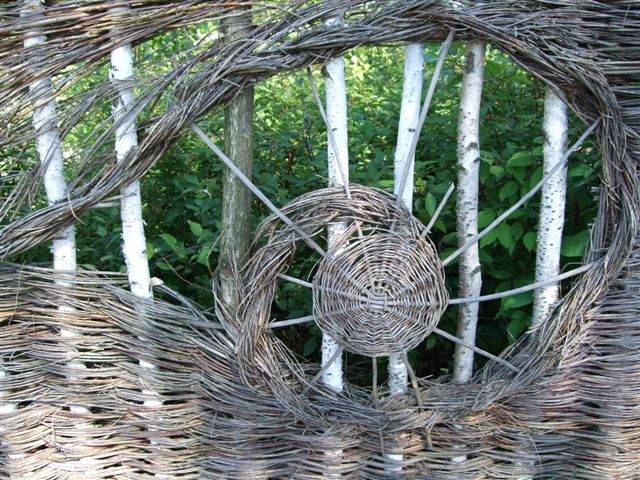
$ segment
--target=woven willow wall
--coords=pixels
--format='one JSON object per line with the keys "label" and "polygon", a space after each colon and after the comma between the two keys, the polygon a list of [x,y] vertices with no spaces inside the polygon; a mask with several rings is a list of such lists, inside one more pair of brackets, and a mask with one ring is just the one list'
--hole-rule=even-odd
{"label": "woven willow wall", "polygon": [[[141,141],[136,153],[118,165],[102,150],[114,128],[107,126],[80,160],[66,203],[32,209],[42,171],[22,153],[33,137],[28,83],[55,73],[60,91],[104,62],[115,45],[111,31],[117,24],[120,42],[143,42],[169,29],[223,17],[237,5],[233,2],[139,0],[135,1],[48,1],[48,15],[36,22],[20,16],[21,2],[4,2],[0,7],[0,143],[3,165],[20,173],[3,176],[0,245],[0,347],[0,477],[16,479],[221,478],[324,478],[332,473],[344,478],[539,478],[640,479],[640,254],[636,222],[639,204],[637,166],[640,155],[640,2],[627,0],[600,2],[584,0],[470,2],[467,9],[455,10],[438,1],[253,2],[254,18],[261,21],[246,37],[226,46],[213,40],[183,54],[171,72],[160,78],[141,78],[140,107],[154,105],[153,115],[140,128]],[[522,372],[518,373],[491,361],[465,386],[423,379],[418,403],[414,395],[373,400],[370,392],[349,385],[342,396],[309,382],[319,367],[301,363],[266,327],[277,276],[285,270],[296,242],[294,232],[272,217],[256,232],[256,246],[239,280],[246,294],[241,315],[212,321],[185,299],[176,306],[159,300],[143,302],[126,291],[125,277],[80,271],[74,288],[54,284],[53,270],[9,263],[14,257],[48,241],[90,209],[148,171],[190,124],[229,101],[241,88],[282,72],[301,69],[359,45],[383,45],[411,41],[442,41],[454,28],[457,40],[484,39],[505,52],[529,72],[566,94],[569,104],[586,124],[602,119],[596,131],[603,160],[598,214],[584,262],[593,263],[543,326],[501,355]],[[83,113],[114,94],[106,82],[81,99],[71,97],[60,105],[60,124],[65,130],[81,121]],[[342,210],[340,191],[312,192],[285,209],[310,233],[319,226],[309,218],[307,206],[332,201],[331,208]],[[360,213],[375,221],[388,197],[375,190],[358,189]],[[49,38],[40,48],[23,49],[23,36],[37,27]],[[403,454],[402,471],[391,472],[384,466],[386,453]],[[326,19],[343,11],[346,25],[325,26]],[[127,14],[109,13],[108,9],[123,3],[133,7]],[[156,394],[159,406],[144,405],[149,392]],[[81,333],[73,338],[59,335],[61,327]],[[158,366],[154,369],[141,368],[140,359]],[[84,414],[70,407],[79,405],[90,408]],[[463,455],[467,461],[453,463],[450,458]]]}

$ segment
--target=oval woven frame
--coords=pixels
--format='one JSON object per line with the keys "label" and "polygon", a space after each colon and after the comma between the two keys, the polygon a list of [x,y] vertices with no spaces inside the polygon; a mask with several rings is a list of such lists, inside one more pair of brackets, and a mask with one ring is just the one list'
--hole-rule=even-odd
{"label": "oval woven frame", "polygon": [[[533,478],[640,479],[640,360],[640,254],[637,241],[640,80],[638,64],[640,5],[632,0],[601,2],[579,0],[471,2],[467,9],[455,10],[438,1],[374,2],[356,1],[300,2],[274,11],[269,25],[261,25],[232,45],[213,44],[193,62],[182,63],[171,78],[159,80],[152,100],[160,100],[171,84],[174,97],[167,110],[147,126],[136,155],[116,166],[96,160],[94,175],[71,191],[68,202],[32,212],[1,227],[0,256],[5,259],[50,239],[86,211],[150,169],[184,128],[249,85],[285,71],[298,70],[361,45],[381,45],[412,41],[441,41],[455,28],[457,40],[484,39],[508,54],[534,76],[566,94],[569,104],[586,124],[601,119],[597,134],[603,161],[598,213],[584,261],[593,263],[543,325],[501,355],[522,371],[518,374],[490,361],[467,386],[423,379],[419,387],[421,408],[412,395],[375,402],[370,393],[348,384],[343,396],[309,383],[319,367],[302,363],[267,328],[276,281],[296,247],[296,235],[268,219],[257,232],[256,249],[237,278],[245,292],[242,307],[236,316],[219,311],[225,331],[209,328],[197,307],[177,308],[159,300],[145,305],[117,286],[121,279],[84,273],[74,289],[52,285],[49,270],[2,264],[0,351],[7,376],[3,381],[4,400],[21,407],[1,419],[0,474],[21,478],[150,478],[159,474],[179,478],[322,478],[334,474],[347,478]],[[114,46],[108,35],[115,21],[106,14],[72,27],[70,23],[86,17],[85,2],[68,3],[78,16],[52,20],[71,63],[101,59]],[[150,39],[152,21],[174,26],[222,16],[226,8],[206,2],[140,1],[138,21],[127,24],[126,41]],[[285,208],[311,234],[317,234],[318,220],[309,216],[316,203],[340,192],[312,192]],[[391,216],[370,198],[384,193],[355,187],[353,208],[366,213],[372,223]],[[78,360],[96,365],[86,379],[69,380],[68,345],[78,348]],[[94,416],[83,427],[66,407],[79,403],[92,405]],[[21,49],[21,30],[10,28],[16,16],[7,15],[6,48]],[[37,51],[19,57],[34,78],[51,73],[37,65]],[[140,390],[157,391],[164,406],[152,410],[141,404]],[[64,325],[83,332],[82,338],[66,339],[51,334],[51,327]],[[50,294],[63,295],[77,308],[74,313],[61,314]],[[402,471],[390,472],[384,460],[387,453],[403,455]],[[140,357],[160,367],[151,374],[137,367]],[[327,26],[324,22],[343,11],[346,24]],[[93,12],[109,8],[109,2],[93,2]],[[5,8],[20,12],[18,3]],[[450,461],[465,454],[464,462]]]}

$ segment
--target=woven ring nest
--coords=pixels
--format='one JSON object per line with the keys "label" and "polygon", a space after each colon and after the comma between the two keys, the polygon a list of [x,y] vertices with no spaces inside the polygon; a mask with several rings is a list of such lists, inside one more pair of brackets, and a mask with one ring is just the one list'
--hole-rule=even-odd
{"label": "woven ring nest", "polygon": [[[79,396],[114,413],[114,432],[87,437],[108,446],[95,457],[116,465],[118,474],[105,469],[104,475],[122,476],[121,465],[137,475],[141,468],[160,474],[180,471],[191,477],[248,478],[247,472],[256,472],[259,478],[320,478],[324,472],[335,473],[330,456],[339,450],[344,459],[337,472],[345,478],[390,478],[382,457],[398,441],[406,478],[638,478],[638,415],[640,322],[637,222],[640,195],[637,166],[640,162],[639,79],[637,64],[639,16],[637,1],[526,0],[493,2],[471,1],[460,11],[441,1],[373,2],[296,2],[266,25],[260,25],[226,48],[215,42],[197,59],[188,59],[171,75],[156,82],[143,105],[169,105],[146,125],[138,149],[116,168],[99,156],[62,203],[28,213],[3,227],[0,256],[6,259],[52,239],[85,212],[149,171],[185,129],[247,87],[282,72],[299,70],[359,46],[444,40],[453,28],[459,41],[481,40],[504,52],[536,78],[565,95],[569,105],[586,125],[601,119],[596,131],[602,162],[598,209],[584,261],[591,265],[534,335],[527,335],[501,355],[522,370],[518,375],[490,361],[467,385],[422,379],[417,387],[423,408],[406,398],[377,403],[348,384],[343,396],[316,389],[304,393],[309,370],[267,327],[279,274],[286,272],[294,251],[302,245],[298,234],[272,217],[257,232],[254,255],[248,260],[237,283],[244,289],[242,308],[234,315],[220,315],[226,330],[200,334],[171,323],[178,311],[157,300],[148,311],[154,327],[143,343],[133,301],[118,289],[87,289],[87,314],[99,335],[101,363],[122,359],[123,389],[106,396],[102,381],[68,382],[51,376],[67,359],[53,356],[50,339],[33,342],[30,332],[71,321],[54,306],[42,307],[51,296],[51,282],[37,275],[28,288],[19,274],[3,276],[4,318],[14,319],[8,329],[3,344],[20,351],[10,359],[25,372],[14,392],[18,403],[27,397],[43,399],[44,413],[21,408],[12,436],[23,434],[16,459],[23,458],[26,475],[68,479],[68,470],[53,477],[36,469],[53,449],[57,459],[82,459],[86,456],[54,447],[78,420],[59,414],[62,406],[74,405]],[[389,218],[409,226],[414,221],[383,192],[353,186],[353,200],[346,204],[343,189],[326,189],[297,198],[284,210],[307,234],[317,237],[331,223],[360,221],[365,229],[390,230]],[[46,20],[63,40],[55,52],[69,52],[71,62],[99,61],[112,47],[113,18],[100,14],[94,17],[83,11],[55,22],[54,16]],[[157,36],[157,18],[165,25],[180,25],[228,12],[217,2],[140,2],[143,14],[128,23],[121,44]],[[152,413],[127,391],[138,376],[129,361],[141,353],[148,359],[162,357],[161,379],[156,388],[178,404]],[[51,58],[61,67],[59,55],[26,48],[16,59],[36,71],[28,79],[52,74]],[[5,50],[22,48],[24,30],[6,31]],[[51,430],[50,444],[35,443],[44,430]],[[105,338],[114,343],[112,358],[104,354]],[[344,12],[345,25],[324,22]],[[85,2],[61,2],[60,8],[75,4],[85,10]],[[18,19],[20,2],[8,2]],[[24,75],[20,75],[16,92],[24,90]],[[24,130],[12,129],[21,144]],[[19,323],[18,300],[26,313]],[[185,428],[192,436],[187,443],[181,435]],[[176,101],[162,102],[169,91]],[[96,312],[107,317],[93,323]],[[467,462],[451,462],[465,454]],[[185,12],[203,12],[188,19]],[[193,404],[204,406],[194,415]],[[69,339],[58,350],[65,353]]]}
{"label": "woven ring nest", "polygon": [[313,281],[313,305],[315,320],[322,331],[341,345],[346,351],[373,357],[402,353],[414,348],[433,330],[446,306],[448,296],[445,286],[443,269],[433,244],[413,229],[406,232],[380,231],[375,230],[362,232],[354,222],[335,242],[320,264]]}

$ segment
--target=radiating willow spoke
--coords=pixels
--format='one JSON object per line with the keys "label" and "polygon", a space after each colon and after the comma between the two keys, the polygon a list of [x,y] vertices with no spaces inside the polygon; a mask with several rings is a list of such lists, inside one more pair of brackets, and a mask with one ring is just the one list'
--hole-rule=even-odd
{"label": "radiating willow spoke", "polygon": [[419,118],[411,145],[408,152],[407,157],[401,177],[397,195],[397,203],[401,204],[404,190],[410,170],[411,160],[414,157],[421,131],[424,124],[437,83],[446,57],[454,37],[454,31],[452,30],[443,44],[440,51],[438,60],[432,76],[425,100]]}
{"label": "radiating willow spoke", "polygon": [[[514,366],[508,362],[490,353],[464,341],[455,336],[448,333],[436,327],[431,331],[449,340],[471,349],[475,352],[492,360],[516,372],[520,372],[520,369]],[[411,321],[412,319],[408,318],[404,313],[400,312],[396,312],[396,314],[404,317]]]}
{"label": "radiating willow spoke", "polygon": [[322,376],[337,360],[343,354],[343,348],[339,347],[327,362],[317,373],[309,382],[303,390],[303,394],[308,392],[308,391]]}
{"label": "radiating willow spoke", "polygon": [[521,373],[521,369],[502,359],[475,346],[461,340],[457,337],[446,332],[438,328],[434,328],[433,332],[453,342],[461,345],[472,350],[478,354],[486,357],[508,368],[517,373]]}
{"label": "radiating willow spoke", "polygon": [[429,222],[422,232],[421,234],[421,238],[424,238],[430,233],[431,229],[439,217],[439,216],[449,199],[455,188],[455,185],[452,183],[449,187],[440,203],[431,218]]}
{"label": "radiating willow spoke", "polygon": [[312,315],[307,315],[309,316],[300,317],[292,319],[272,322],[271,321],[268,325],[269,328],[280,328],[289,326],[296,325],[303,323],[307,323],[315,320],[315,317]]}
{"label": "radiating willow spoke", "polygon": [[[567,279],[585,272],[594,265],[590,263],[556,276],[550,277],[544,280],[506,291],[475,297],[458,298],[450,299],[447,304],[452,305],[495,300],[514,295],[526,292]],[[387,300],[386,305],[392,307],[400,305],[409,306],[430,306],[429,302],[420,305],[392,300]],[[284,275],[280,275],[280,277],[306,287],[312,288],[313,284],[298,279]],[[422,285],[422,282],[418,282],[409,289],[400,290],[397,295],[406,293]],[[344,292],[336,291],[336,293],[352,298],[354,296]],[[301,320],[308,317],[302,317],[298,323],[303,323],[309,320]],[[359,297],[360,300],[366,301],[366,297]]]}
{"label": "radiating willow spoke", "polygon": [[206,134],[201,130],[197,124],[193,123],[190,127],[220,159],[242,182],[248,188],[277,216],[287,225],[294,229],[306,243],[324,257],[326,253],[314,240],[270,201],[235,165],[232,160],[228,158]]}
{"label": "radiating willow spoke", "polygon": [[372,357],[372,390],[373,400],[376,407],[378,406],[378,394],[377,390],[378,382],[377,378],[378,374],[377,357]]}
{"label": "radiating willow spoke", "polygon": [[406,369],[409,375],[410,380],[415,393],[417,403],[420,410],[423,410],[423,407],[419,388],[417,378],[413,369],[408,360],[406,352],[402,354],[402,359]]}
{"label": "radiating willow spoke", "polygon": [[502,214],[483,230],[473,237],[461,247],[454,251],[454,252],[442,261],[444,267],[465,251],[472,245],[486,235],[496,227],[512,213],[539,191],[542,187],[559,169],[565,165],[570,156],[584,141],[587,137],[600,123],[599,117],[580,137],[565,154],[561,160],[526,194],[511,207]]}
{"label": "radiating willow spoke", "polygon": [[[510,369],[515,372],[519,373],[521,370],[510,363],[488,352],[461,340],[455,336],[448,333],[436,327],[432,332],[449,340],[459,344],[474,351],[476,353],[492,360]],[[267,325],[271,328],[282,326],[287,326],[311,322],[315,320],[313,315],[279,322],[274,322]],[[332,357],[329,363],[327,363],[311,382],[312,385],[324,372],[335,359]]]}
{"label": "radiating willow spoke", "polygon": [[[320,286],[315,286],[320,290],[326,292],[331,293],[342,296],[349,299],[356,300],[376,305],[381,305],[384,303],[382,300],[374,299],[359,295],[355,295],[344,291]],[[312,283],[283,274],[277,276],[284,280],[289,281],[295,284],[309,288],[314,288]],[[423,304],[419,305],[422,306]]]}
{"label": "radiating willow spoke", "polygon": [[547,278],[547,279],[503,292],[475,297],[459,298],[449,300],[449,305],[462,304],[494,300],[530,291],[548,285],[553,284],[557,282],[577,275],[583,273],[588,270],[593,266],[593,262],[583,266],[569,271],[562,274]]}

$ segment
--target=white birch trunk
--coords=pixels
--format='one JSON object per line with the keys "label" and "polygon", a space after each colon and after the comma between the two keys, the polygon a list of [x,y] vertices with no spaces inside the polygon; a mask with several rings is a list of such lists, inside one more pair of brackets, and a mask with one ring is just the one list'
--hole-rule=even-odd
{"label": "white birch trunk", "polygon": [[[423,81],[424,61],[423,48],[422,44],[415,43],[405,46],[404,65],[404,77],[396,147],[394,158],[394,193],[397,197],[402,191],[400,200],[405,209],[412,211],[415,156],[408,158],[413,140],[417,130],[421,107],[421,98]],[[390,355],[388,361],[389,389],[390,395],[399,395],[407,392],[408,382],[408,373],[402,354]],[[396,472],[401,471],[401,467],[396,464],[403,460],[403,454],[390,453],[386,455],[391,464],[387,470]],[[405,185],[401,186],[402,178],[408,162],[408,173],[405,180]]]}
{"label": "white birch trunk", "polygon": [[[140,188],[140,181],[135,181],[122,189],[121,207],[122,237],[122,249],[126,264],[131,292],[140,298],[149,299],[153,297],[146,247]],[[135,102],[133,57],[131,44],[126,44],[111,51],[109,77],[118,93],[113,108],[113,119],[116,126],[115,133],[115,152],[117,161],[121,162],[137,147],[136,118],[131,112]],[[143,390],[144,406],[157,407],[162,404],[157,393],[150,390]],[[144,360],[138,361],[142,368],[152,371],[156,369],[155,365]],[[109,10],[113,13],[127,12],[129,7],[120,7]],[[117,28],[113,33],[117,36]]]}
{"label": "white birch trunk", "polygon": [[[328,131],[328,170],[330,186],[343,186],[348,179],[348,143],[347,120],[347,107],[344,58],[341,57],[328,61],[325,67],[326,108],[328,121],[336,143],[337,151],[335,151]],[[322,375],[322,382],[336,391],[341,392],[343,388],[343,363],[340,355]],[[322,344],[322,363],[323,367],[332,358],[341,347],[329,335],[323,335]],[[346,228],[346,224],[329,225],[328,234],[329,246]],[[337,18],[330,21],[334,23],[342,20]]]}
{"label": "white birch trunk", "polygon": [[[535,282],[560,274],[560,257],[566,198],[566,166],[561,168],[547,181],[542,190],[539,226],[537,242]],[[562,98],[555,94],[551,88],[547,87],[545,100],[544,123],[544,174],[550,171],[557,163],[562,161],[567,146],[568,126],[567,107]],[[543,321],[548,315],[559,298],[560,294],[558,282],[535,290],[532,321],[534,326]]]}
{"label": "white birch trunk", "polygon": [[[35,81],[28,87],[33,100],[33,124],[36,135],[36,149],[44,169],[43,181],[49,205],[55,205],[65,200],[66,196],[67,184],[64,173],[64,161],[61,146],[61,141],[57,126],[56,104],[54,99],[51,78],[45,76]],[[73,284],[76,266],[75,229],[72,225],[63,231],[53,241],[52,249],[54,269],[65,273],[57,283],[67,285]],[[26,33],[24,43],[25,48],[35,47],[46,43],[46,37],[39,31],[35,30]],[[44,13],[44,8],[39,0],[25,0],[23,14]]]}
{"label": "white birch trunk", "polygon": [[[122,189],[121,211],[123,250],[131,290],[136,296],[147,299],[152,298],[152,293],[142,213],[142,207],[139,181],[135,181]],[[113,117],[116,124],[115,139],[115,149],[117,162],[121,162],[138,145],[135,118],[130,112],[135,102],[135,97],[133,89],[133,62],[132,49],[129,43],[113,50],[111,54],[110,79],[118,92],[113,109]]]}
{"label": "white birch trunk", "polygon": [[[468,42],[462,85],[458,129],[458,182],[457,221],[458,241],[460,246],[464,245],[470,238],[477,234],[479,175],[480,160],[479,137],[480,112],[485,56],[485,43],[480,41]],[[460,298],[480,296],[482,283],[478,243],[475,243],[459,257],[459,294]],[[475,345],[479,303],[470,303],[459,306],[459,317],[456,336],[469,344]],[[458,344],[455,349],[453,381],[463,384],[469,381],[473,372],[474,351]]]}
{"label": "white birch trunk", "polygon": [[[463,245],[477,233],[480,154],[479,141],[480,111],[486,46],[483,41],[468,42],[461,92],[457,145],[458,167],[457,228],[459,246]],[[459,257],[459,297],[480,296],[482,282],[478,243],[476,242]],[[460,305],[457,329],[457,337],[475,346],[479,304],[476,302]],[[459,344],[455,346],[453,381],[462,384],[469,381],[473,372],[474,351]],[[466,455],[452,457],[452,461],[458,463],[466,461]],[[454,428],[462,428],[455,424]]]}
{"label": "white birch trunk", "polygon": [[[49,205],[55,205],[66,200],[67,184],[64,172],[64,160],[62,152],[62,143],[57,126],[56,102],[54,98],[52,82],[50,77],[44,77],[36,80],[28,87],[33,100],[33,125],[36,136],[36,148],[41,163],[44,169],[43,176],[43,181]],[[63,230],[52,242],[53,267],[56,272],[56,284],[66,287],[74,286],[76,263],[75,226],[71,225]],[[24,43],[24,48],[33,48],[46,43],[46,36],[40,31],[34,30],[26,33]],[[39,0],[25,0],[23,11],[24,15],[39,14],[44,14],[44,7]],[[71,405],[70,410],[75,413],[88,414],[89,410],[82,406]],[[68,367],[72,370],[82,370],[86,366],[80,362],[69,362]],[[76,337],[77,333],[67,329],[60,329],[60,337]],[[72,312],[73,308],[68,305],[60,304],[59,309],[64,312]],[[74,380],[74,376],[68,375],[69,380]]]}
{"label": "white birch trunk", "polygon": [[[344,186],[348,181],[348,142],[347,119],[347,105],[344,57],[339,57],[326,62],[324,79],[325,83],[327,123],[330,129],[327,133],[327,154],[329,186]],[[337,392],[342,392],[344,387],[343,382],[343,371],[342,348],[330,335],[323,334],[321,352],[321,364],[324,368],[336,354],[337,356],[322,375],[321,382]],[[331,472],[334,467],[339,469],[343,451],[338,449],[327,453],[329,471],[324,474],[329,478],[340,477],[340,474]],[[335,240],[342,234],[347,227],[346,222],[328,226],[328,243],[330,248]],[[327,22],[328,26],[342,21],[341,17],[334,17]]]}
{"label": "white birch trunk", "polygon": [[[396,196],[402,190],[401,204],[410,212],[412,211],[414,168],[415,156],[407,159],[417,127],[420,114],[424,64],[423,45],[416,43],[407,45],[405,49],[404,77],[396,149],[394,159],[394,192]],[[389,375],[389,388],[392,396],[407,392],[408,373],[401,354],[397,354],[389,357],[388,371]],[[404,188],[400,184],[407,162],[409,162],[409,168]],[[401,460],[402,456],[389,455],[389,457],[397,457]]]}

